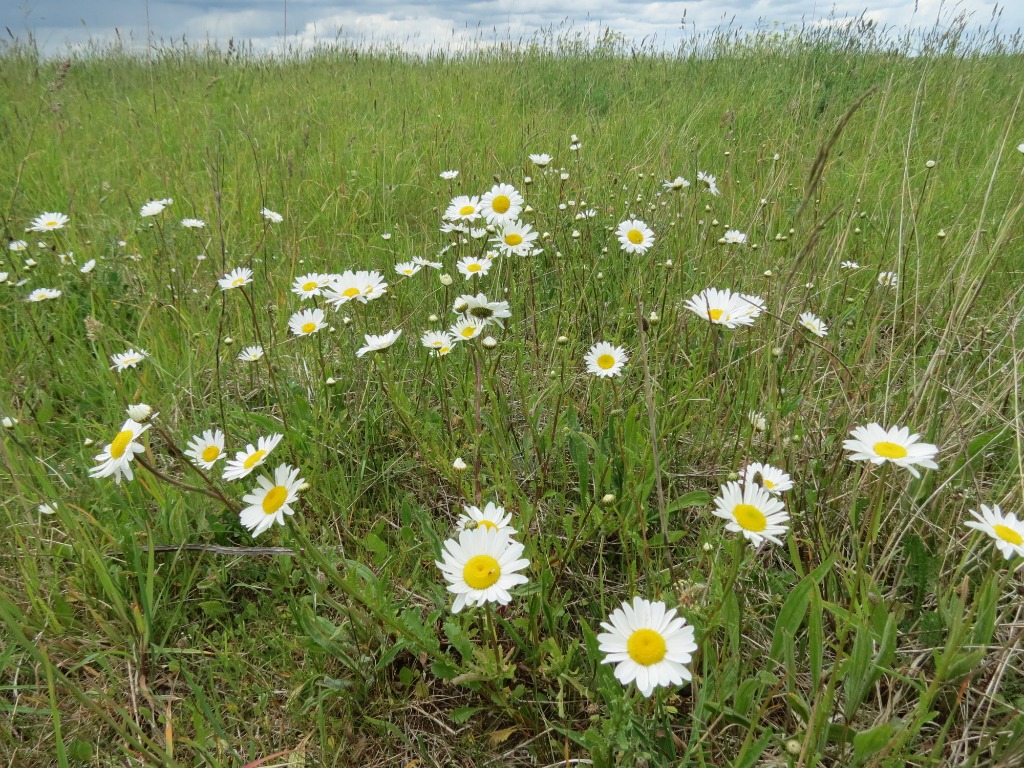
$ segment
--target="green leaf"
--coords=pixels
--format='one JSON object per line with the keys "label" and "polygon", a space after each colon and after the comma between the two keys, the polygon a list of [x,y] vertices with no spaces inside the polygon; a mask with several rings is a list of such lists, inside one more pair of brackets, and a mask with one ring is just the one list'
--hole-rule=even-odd
{"label": "green leaf", "polygon": [[854,757],[854,764],[860,764],[867,758],[879,751],[888,744],[894,732],[893,726],[887,722],[873,728],[858,733],[853,737]]}
{"label": "green leaf", "polygon": [[450,620],[444,623],[444,631],[447,638],[459,653],[463,660],[468,660],[472,658],[474,651],[474,646],[470,638],[460,625],[452,620]]}
{"label": "green leaf", "polygon": [[758,761],[762,754],[774,737],[773,733],[769,731],[766,733],[756,742],[743,751],[737,758],[733,764],[733,768],[752,768]]}
{"label": "green leaf", "polygon": [[669,502],[666,507],[666,514],[671,514],[681,509],[685,508],[702,507],[711,503],[711,498],[710,494],[704,491],[692,491]]}
{"label": "green leaf", "polygon": [[484,707],[466,706],[456,708],[450,713],[449,717],[455,724],[460,725],[465,723],[475,714],[484,710]]}

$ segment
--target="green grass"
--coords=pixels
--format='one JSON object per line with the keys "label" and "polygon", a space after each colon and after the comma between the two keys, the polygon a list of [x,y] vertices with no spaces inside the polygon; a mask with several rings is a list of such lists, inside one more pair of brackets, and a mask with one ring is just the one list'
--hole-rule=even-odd
{"label": "green grass", "polygon": [[[613,37],[591,47],[572,40],[415,60],[395,51],[329,50],[282,60],[165,48],[138,59],[110,49],[59,63],[16,45],[0,56],[0,209],[7,238],[29,240],[27,253],[3,252],[0,414],[19,421],[1,434],[0,749],[16,765],[527,765],[860,766],[1017,765],[1024,750],[1018,565],[962,524],[981,503],[1022,511],[1021,311],[1024,69],[1018,41],[971,38],[961,29],[895,44],[875,31],[706,37],[676,56],[631,49]],[[392,266],[454,242],[437,229],[452,194],[482,194],[499,178],[524,192],[544,253],[502,260],[472,289],[453,264],[483,246],[476,240],[437,257],[455,282],[446,288],[432,269],[399,280]],[[510,511],[531,564],[509,607],[456,613],[435,562],[464,505],[493,501]],[[643,697],[618,683],[596,647],[600,621],[633,595],[666,601],[697,629],[692,683]],[[213,425],[227,432],[229,452],[272,432],[286,433],[265,469],[289,461],[308,483],[292,518],[255,540],[239,525],[237,506],[257,475],[231,484],[190,471],[171,449]],[[752,549],[710,513],[720,485],[749,461],[768,461],[793,475],[786,544]],[[304,304],[288,290],[295,275],[378,268],[391,285],[383,299],[327,313],[333,329],[308,339],[290,336],[286,320]],[[841,443],[856,424],[906,425],[940,447],[939,468],[916,480],[902,469],[850,463]],[[421,332],[453,323],[452,299],[478,290],[509,303],[512,314],[493,351],[471,341],[438,360],[418,345]],[[135,402],[149,402],[160,414],[143,439],[149,466],[121,485],[87,475]],[[750,329],[714,329],[682,303],[709,285],[764,297],[767,310]],[[620,380],[588,376],[582,356],[598,340],[622,345],[631,357]],[[622,254],[612,230],[633,214],[653,227],[657,242],[645,256]],[[715,173],[723,193],[662,191],[661,180]],[[356,359],[363,333],[404,330],[389,350]],[[42,210],[68,213],[70,225],[46,236],[23,231]],[[237,265],[255,269],[253,285],[221,293],[216,279]],[[152,353],[137,369],[114,373],[108,357],[132,347]],[[831,331],[819,340],[795,324],[803,310],[824,317]],[[550,152],[569,177],[531,167],[529,152]],[[235,360],[240,347],[261,342],[267,357],[249,366]],[[23,299],[34,287],[60,288],[61,298],[36,304]],[[138,217],[145,201],[175,199],[159,218]],[[727,227],[747,233],[747,246],[718,244]],[[288,547],[292,555],[251,554],[249,546]],[[897,289],[879,287],[878,271],[898,272]],[[205,219],[204,231],[180,228],[184,216]],[[264,205],[284,215],[279,225],[259,217]],[[764,413],[766,430],[754,430],[748,412]]]}

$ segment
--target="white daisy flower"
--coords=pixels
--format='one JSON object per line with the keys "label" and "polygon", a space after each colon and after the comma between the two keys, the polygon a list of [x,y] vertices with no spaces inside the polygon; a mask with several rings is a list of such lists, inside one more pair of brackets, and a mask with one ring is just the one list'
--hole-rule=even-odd
{"label": "white daisy flower", "polygon": [[295,278],[291,287],[291,291],[302,299],[306,299],[321,295],[321,290],[330,284],[337,276],[332,274],[309,273]]}
{"label": "white daisy flower", "polygon": [[458,613],[466,606],[478,606],[488,602],[496,602],[500,605],[507,605],[511,600],[510,589],[528,581],[527,576],[517,572],[529,567],[529,560],[520,557],[524,550],[523,545],[511,539],[507,531],[483,527],[461,531],[458,540],[450,539],[445,541],[441,561],[434,561],[448,583],[448,591],[456,595],[452,608],[452,613]]}
{"label": "white daisy flower", "polygon": [[181,220],[180,225],[184,228],[197,229],[201,229],[205,228],[206,224],[204,220],[193,218],[185,218]]}
{"label": "white daisy flower", "polygon": [[380,335],[365,334],[364,337],[366,344],[356,352],[356,356],[360,358],[370,352],[379,351],[387,348],[393,345],[402,334],[402,329],[392,330]]}
{"label": "white daisy flower", "polygon": [[301,310],[293,314],[289,320],[289,328],[294,335],[301,336],[307,336],[315,333],[327,326],[324,313],[320,308]]}
{"label": "white daisy flower", "polygon": [[882,271],[878,273],[877,280],[878,284],[883,287],[892,288],[896,287],[898,284],[898,274],[891,271]]}
{"label": "white daisy flower", "polygon": [[722,239],[725,244],[745,244],[747,240],[747,236],[746,234],[734,229],[730,229],[725,232]]}
{"label": "white daisy flower", "polygon": [[[416,257],[412,258],[412,263],[419,266],[427,266],[436,269],[441,269],[443,265],[441,262],[434,262],[422,257]],[[442,254],[448,250],[447,246],[446,248],[442,250]]]}
{"label": "white daisy flower", "polygon": [[335,309],[339,309],[344,304],[354,300],[364,304],[386,293],[388,286],[380,272],[363,270],[355,271],[347,270],[339,276],[324,290],[323,295],[326,301],[334,305]]}
{"label": "white daisy flower", "polygon": [[458,314],[463,314],[485,324],[493,323],[504,329],[503,320],[512,317],[507,301],[489,301],[485,294],[479,293],[474,296],[469,294],[458,296],[453,305],[453,311]]}
{"label": "white daisy flower", "polygon": [[248,268],[243,267],[236,268],[225,274],[223,278],[218,279],[218,283],[223,291],[238,288],[251,283],[253,276],[253,271]]}
{"label": "white daisy flower", "polygon": [[257,478],[257,487],[249,494],[243,496],[242,502],[249,505],[240,512],[240,522],[251,534],[255,538],[276,522],[280,525],[284,525],[284,515],[291,515],[295,513],[291,505],[298,501],[298,494],[304,483],[299,476],[300,469],[283,464],[276,468],[273,480],[263,474]]}
{"label": "white daisy flower", "polygon": [[267,437],[259,437],[256,446],[248,444],[245,450],[236,452],[234,459],[227,462],[222,476],[224,480],[235,480],[240,479],[248,475],[258,466],[263,464],[270,452],[276,447],[283,437],[283,434],[273,434]]}
{"label": "white daisy flower", "polygon": [[728,521],[726,529],[733,532],[740,533],[756,548],[766,539],[780,545],[784,542],[779,537],[784,536],[788,528],[785,524],[789,519],[782,502],[771,495],[766,489],[754,483],[749,483],[742,487],[734,481],[721,486],[720,495],[714,500],[716,507],[712,514]]}
{"label": "white daisy flower", "polygon": [[480,198],[477,196],[460,195],[452,199],[443,216],[444,219],[450,221],[474,221],[481,218],[482,214],[480,208]]}
{"label": "white daisy flower", "polygon": [[756,483],[773,495],[778,496],[783,492],[793,488],[793,483],[789,474],[778,468],[761,462],[754,462],[747,465],[744,475],[744,485]]}
{"label": "white daisy flower", "polygon": [[799,324],[812,333],[820,338],[827,336],[828,330],[828,326],[823,320],[812,313],[808,312],[802,312],[799,317]]}
{"label": "white daisy flower", "polygon": [[439,173],[439,177],[444,180],[454,180],[459,174],[459,170],[446,170]]}
{"label": "white daisy flower", "polygon": [[511,514],[506,512],[504,508],[489,501],[483,510],[475,506],[468,505],[464,506],[464,512],[456,522],[457,529],[462,530],[481,528],[503,531],[510,535],[514,535],[518,532],[510,525],[511,519]]}
{"label": "white daisy flower", "polygon": [[187,444],[188,450],[184,451],[185,455],[191,459],[202,469],[209,470],[225,455],[225,438],[223,433],[220,429],[211,430],[207,429],[201,435],[194,435]]}
{"label": "white daisy flower", "polygon": [[46,212],[35,218],[30,222],[29,231],[38,232],[46,232],[63,228],[68,223],[69,219],[65,214],[57,212]]}
{"label": "white daisy flower", "polygon": [[486,326],[487,322],[468,316],[463,316],[452,325],[449,332],[455,341],[467,341],[478,337]]}
{"label": "white daisy flower", "polygon": [[615,664],[614,676],[625,686],[634,681],[643,697],[650,697],[655,688],[683,684],[693,679],[685,665],[689,663],[697,649],[692,626],[687,625],[685,618],[676,616],[675,609],[666,610],[665,603],[658,601],[652,602],[636,596],[631,603],[625,602],[611,613],[608,622],[600,622],[605,632],[598,634],[599,650],[606,654],[601,663]]}
{"label": "white daisy flower", "polygon": [[706,173],[702,171],[698,171],[697,176],[697,180],[703,183],[706,189],[714,196],[720,195],[720,191],[717,185],[717,181],[715,176]]}
{"label": "white daisy flower", "polygon": [[405,276],[411,276],[416,274],[422,269],[422,265],[412,261],[395,264],[395,271],[399,274]]}
{"label": "white daisy flower", "polygon": [[759,297],[736,293],[728,289],[707,288],[699,294],[693,296],[684,303],[686,308],[715,324],[721,324],[731,329],[743,325],[751,325],[764,309],[763,300]]}
{"label": "white daisy flower", "polygon": [[965,521],[965,525],[985,533],[995,541],[996,546],[1005,559],[1009,560],[1015,556],[1024,556],[1024,519],[1019,521],[1015,513],[1003,513],[998,504],[991,508],[983,504],[980,513],[973,510],[968,510],[975,520],[971,521]]}
{"label": "white daisy flower", "polygon": [[616,377],[621,375],[622,369],[629,358],[622,346],[615,346],[606,342],[600,342],[592,346],[584,358],[588,372],[599,377]]}
{"label": "white daisy flower", "polygon": [[491,266],[491,260],[487,258],[480,258],[469,256],[459,260],[456,265],[460,273],[464,275],[465,279],[469,280],[474,277],[479,277],[486,276]]}
{"label": "white daisy flower", "polygon": [[858,262],[846,260],[848,261],[842,261],[840,265],[841,268],[847,270],[855,270],[861,267]]}
{"label": "white daisy flower", "polygon": [[654,244],[654,233],[642,220],[630,219],[620,223],[616,231],[617,238],[621,244],[622,250],[628,253],[643,254]]}
{"label": "white daisy flower", "polygon": [[896,426],[886,429],[874,422],[867,425],[855,427],[850,434],[852,439],[844,440],[843,447],[852,453],[850,460],[856,461],[865,460],[875,464],[890,462],[905,468],[915,477],[921,477],[914,465],[929,469],[939,468],[934,459],[938,452],[937,446],[918,442],[920,435],[911,434],[909,428]]}
{"label": "white daisy flower", "polygon": [[258,345],[251,345],[242,349],[237,359],[243,362],[254,362],[262,358],[264,354],[262,346]]}
{"label": "white daisy flower", "polygon": [[489,191],[483,195],[480,202],[481,212],[489,224],[499,225],[517,220],[522,211],[524,200],[521,194],[512,186],[508,184],[497,184]]}
{"label": "white daisy flower", "polygon": [[159,214],[174,200],[168,199],[161,200],[152,200],[144,204],[140,209],[139,213],[140,217],[151,217]]}
{"label": "white daisy flower", "polygon": [[26,297],[26,301],[36,303],[48,300],[56,299],[62,295],[62,291],[57,289],[43,288],[39,288],[34,290]]}
{"label": "white daisy flower", "polygon": [[110,369],[116,369],[117,372],[121,372],[129,368],[136,368],[138,364],[150,355],[146,350],[138,350],[130,349],[123,353],[111,355],[110,359],[113,363]]}
{"label": "white daisy flower", "polygon": [[748,417],[749,421],[756,431],[762,432],[766,431],[767,427],[766,417],[761,413],[754,410],[749,410]]}
{"label": "white daisy flower", "polygon": [[264,207],[260,212],[264,219],[272,223],[279,223],[283,222],[283,216],[280,214],[268,208]]}
{"label": "white daisy flower", "polygon": [[155,416],[152,406],[145,403],[136,403],[126,407],[126,412],[130,419],[140,423],[144,422],[152,416]]}
{"label": "white daisy flower", "polygon": [[507,256],[518,255],[526,256],[530,254],[539,235],[529,224],[516,220],[507,220],[499,226],[501,227],[498,235],[490,240],[500,252]]}
{"label": "white daisy flower", "polygon": [[667,180],[662,183],[663,188],[674,191],[679,191],[690,186],[690,182],[681,176],[677,176],[674,180]]}
{"label": "white daisy flower", "polygon": [[450,333],[446,331],[427,331],[421,337],[421,344],[425,347],[431,350],[434,355],[439,357],[448,354],[452,349],[456,341]]}
{"label": "white daisy flower", "polygon": [[150,425],[143,425],[129,418],[111,443],[107,445],[99,455],[95,456],[95,461],[101,463],[89,471],[90,477],[97,478],[113,476],[116,483],[120,484],[122,476],[129,481],[133,480],[134,475],[131,467],[131,462],[136,454],[143,453],[144,447],[136,443],[137,438],[148,429]]}
{"label": "white daisy flower", "polygon": [[84,274],[88,274],[92,272],[96,265],[96,259],[90,259],[83,264],[79,271]]}

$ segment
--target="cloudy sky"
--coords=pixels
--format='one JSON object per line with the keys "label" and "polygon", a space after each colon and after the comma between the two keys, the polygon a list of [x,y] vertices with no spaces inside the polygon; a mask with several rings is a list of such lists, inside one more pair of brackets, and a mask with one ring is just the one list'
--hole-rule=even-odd
{"label": "cloudy sky", "polygon": [[956,0],[733,0],[688,0],[684,2],[646,2],[642,0],[599,0],[585,5],[554,0],[423,0],[344,0],[335,3],[317,0],[0,0],[0,23],[21,40],[30,32],[49,55],[90,41],[105,43],[120,37],[128,44],[142,48],[148,41],[226,44],[228,38],[251,41],[255,49],[272,51],[345,39],[367,42],[397,42],[408,49],[421,52],[439,47],[466,47],[500,39],[528,37],[546,28],[571,29],[594,37],[607,27],[636,41],[646,40],[664,48],[674,47],[683,36],[725,25],[750,30],[855,17],[862,14],[884,26],[924,28],[948,24],[960,11],[970,15],[972,28],[990,26],[994,13],[1001,13],[1000,30],[1008,33],[1024,27],[1024,1]]}

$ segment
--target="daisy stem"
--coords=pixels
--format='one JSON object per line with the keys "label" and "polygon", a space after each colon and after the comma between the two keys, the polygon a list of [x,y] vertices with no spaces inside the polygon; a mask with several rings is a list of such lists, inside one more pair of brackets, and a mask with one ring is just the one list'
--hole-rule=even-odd
{"label": "daisy stem", "polygon": [[498,639],[493,613],[489,602],[484,604],[484,626],[494,654],[498,681],[497,688],[500,692],[501,686],[500,681],[504,674],[504,657]]}
{"label": "daisy stem", "polygon": [[56,375],[59,384],[63,384],[60,369],[56,361],[53,349],[53,343],[49,344],[44,341],[33,308],[29,307],[28,315],[30,319],[30,323],[37,339],[40,345],[45,349],[47,354],[50,359],[50,368]]}
{"label": "daisy stem", "polygon": [[144,468],[156,477],[171,485],[184,490],[201,494],[221,502],[234,512],[238,511],[223,494],[213,490],[190,485],[167,475],[155,468],[139,455],[135,460]]}
{"label": "daisy stem", "polygon": [[741,536],[737,536],[733,544],[734,551],[729,572],[722,590],[721,598],[705,621],[708,636],[716,629],[713,622],[731,594],[746,553],[746,540]]}
{"label": "daisy stem", "polygon": [[481,412],[483,392],[483,386],[482,371],[479,350],[475,344],[471,349],[474,367],[475,381],[474,415],[475,427],[474,486],[474,499],[477,506],[481,504],[480,472],[482,456],[481,446],[482,432],[482,416]]}
{"label": "daisy stem", "polygon": [[164,441],[171,453],[186,467],[198,474],[210,492],[228,508],[235,512],[239,511],[234,502],[219,489],[202,469],[190,461],[175,443],[172,437],[163,426],[153,423],[152,428]]}
{"label": "daisy stem", "polygon": [[268,373],[281,415],[282,423],[285,434],[289,432],[285,405],[280,393],[275,372],[268,345],[264,344],[256,311],[252,298],[243,286],[239,288],[250,309],[253,323],[253,327],[257,342],[264,350]]}

